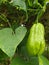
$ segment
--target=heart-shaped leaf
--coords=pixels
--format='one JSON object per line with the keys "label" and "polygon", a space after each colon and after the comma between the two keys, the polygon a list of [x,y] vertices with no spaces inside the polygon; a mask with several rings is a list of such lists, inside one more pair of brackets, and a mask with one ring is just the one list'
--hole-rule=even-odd
{"label": "heart-shaped leaf", "polygon": [[12,57],[14,54],[17,47],[23,39],[25,35],[27,30],[25,29],[27,28],[21,26],[17,28],[16,27],[15,34],[12,34],[12,29],[10,28],[5,28],[1,30],[0,31],[0,49],[6,53],[9,57]]}

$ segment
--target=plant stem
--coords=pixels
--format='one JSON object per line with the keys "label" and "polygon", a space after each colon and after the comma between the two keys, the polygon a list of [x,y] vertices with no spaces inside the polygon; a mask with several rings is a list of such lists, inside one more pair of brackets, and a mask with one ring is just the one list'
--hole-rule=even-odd
{"label": "plant stem", "polygon": [[44,5],[42,9],[38,12],[36,20],[37,24],[38,22],[46,10],[46,5]]}

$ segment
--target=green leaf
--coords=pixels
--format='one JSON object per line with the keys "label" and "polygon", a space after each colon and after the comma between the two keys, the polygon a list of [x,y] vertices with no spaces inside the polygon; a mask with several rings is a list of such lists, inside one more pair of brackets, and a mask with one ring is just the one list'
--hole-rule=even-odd
{"label": "green leaf", "polygon": [[[39,63],[38,61],[38,57],[32,57],[26,61],[27,60],[22,59],[22,57],[17,56],[12,60],[10,65],[26,65],[24,64],[29,65],[49,65],[49,61],[44,57],[43,56],[39,56]],[[29,61],[28,62],[28,60],[29,60]]]}
{"label": "green leaf", "polygon": [[17,47],[23,39],[25,37],[26,31],[27,31],[25,27],[19,26],[21,27],[16,28],[15,33],[16,34],[12,34],[12,29],[10,28],[5,28],[1,30],[0,31],[0,48],[10,57],[12,57],[14,54]]}
{"label": "green leaf", "polygon": [[39,56],[39,65],[49,65],[49,60],[47,59],[43,56]]}
{"label": "green leaf", "polygon": [[7,2],[7,0],[0,0],[0,4],[3,3]]}
{"label": "green leaf", "polygon": [[21,57],[18,56],[16,57],[12,60],[10,65],[30,65],[26,63]]}
{"label": "green leaf", "polygon": [[30,58],[29,64],[30,62],[30,65],[39,65],[38,58],[39,57],[33,56]]}
{"label": "green leaf", "polygon": [[38,0],[28,0],[29,5],[32,6],[34,4],[35,6],[35,3],[38,3]]}
{"label": "green leaf", "polygon": [[24,58],[22,59],[23,58],[17,55],[13,60],[12,60],[10,65],[39,65],[38,60],[38,58],[36,57],[32,57],[30,60],[28,57],[28,60],[24,60]]}
{"label": "green leaf", "polygon": [[12,0],[12,3],[11,4],[16,7],[18,7],[16,6],[21,7],[19,8],[25,11],[26,11],[26,5],[24,0]]}

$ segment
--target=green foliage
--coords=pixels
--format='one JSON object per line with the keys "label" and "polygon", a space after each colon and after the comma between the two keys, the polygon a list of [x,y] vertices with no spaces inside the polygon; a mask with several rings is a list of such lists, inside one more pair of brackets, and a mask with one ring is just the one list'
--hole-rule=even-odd
{"label": "green foliage", "polygon": [[[11,2],[12,6],[16,6],[14,7],[19,8],[21,11],[21,9],[25,11],[26,11],[26,5],[24,0],[11,0],[14,2]],[[17,6],[18,6],[19,7],[17,7]]]}
{"label": "green foliage", "polygon": [[[49,65],[49,61],[43,56],[39,56],[37,59],[37,57],[33,57],[28,61],[24,61],[24,59],[23,59],[19,56],[16,57],[12,60],[11,65],[26,65],[24,64],[29,65]],[[29,63],[29,61],[30,61],[30,62]]]}
{"label": "green foliage", "polygon": [[18,56],[16,57],[12,60],[11,65],[29,65],[20,57]]}
{"label": "green foliage", "polygon": [[[19,56],[16,57],[12,60],[11,65],[26,65],[24,64],[29,65],[33,65],[40,64],[38,62],[38,58],[36,57],[31,58],[29,63],[29,61],[24,61],[24,59],[23,59]],[[36,62],[38,63],[35,63]]]}
{"label": "green foliage", "polygon": [[7,2],[7,0],[0,0],[0,4],[3,3]]}
{"label": "green foliage", "polygon": [[[26,65],[24,64],[29,65],[49,65],[49,61],[44,57],[42,56],[36,56],[38,57],[34,56],[30,56],[28,52],[27,53],[26,45],[29,33],[29,31],[31,27],[34,23],[37,23],[37,25],[40,20],[41,22],[45,27],[44,26],[45,30],[46,30],[45,37],[44,36],[44,32],[43,27],[40,27],[39,25],[39,30],[37,30],[38,33],[36,39],[38,39],[38,41],[40,40],[42,42],[43,40],[43,43],[45,43],[44,39],[48,40],[49,38],[49,31],[48,33],[49,29],[49,25],[48,27],[47,24],[49,24],[47,21],[49,21],[49,20],[45,21],[47,22],[43,22],[42,18],[43,18],[42,16],[44,15],[45,19],[48,17],[48,19],[49,19],[48,15],[47,17],[45,17],[46,15],[44,13],[46,12],[47,6],[49,2],[49,0],[0,0],[0,64],[3,65]],[[48,43],[45,49],[45,51],[43,54],[44,55],[47,57],[49,57],[48,54],[49,56],[49,48]],[[40,49],[41,49],[40,52],[42,55],[43,50],[44,52],[43,48],[44,49],[42,46]],[[35,31],[34,33],[32,32],[29,34],[33,34],[35,37]],[[32,41],[31,36],[29,41],[28,39],[28,42],[32,42],[30,41],[31,39]],[[39,49],[37,50],[35,50],[35,53],[38,52]],[[40,31],[40,30],[43,31],[43,35]],[[30,48],[31,54],[32,52],[31,50],[33,49]],[[37,45],[38,49],[40,45]],[[42,41],[41,40],[41,38],[44,38]],[[45,23],[47,23],[46,26],[45,25]],[[45,45],[41,45],[43,46],[45,47]],[[37,29],[33,30],[36,31],[36,30]],[[35,44],[34,48],[36,46]],[[40,35],[40,38],[39,37]],[[49,44],[49,41],[48,42]],[[7,63],[9,64],[6,64]],[[41,51],[42,50],[42,52]]]}
{"label": "green foliage", "polygon": [[[20,43],[24,37],[26,33],[26,28],[21,26],[19,27],[15,30],[15,35],[13,32],[11,28],[7,28],[0,30],[0,48],[10,57],[12,57],[13,56],[15,51],[17,47]],[[24,31],[23,32],[23,30],[24,30]],[[20,39],[20,37],[21,37],[21,38]]]}

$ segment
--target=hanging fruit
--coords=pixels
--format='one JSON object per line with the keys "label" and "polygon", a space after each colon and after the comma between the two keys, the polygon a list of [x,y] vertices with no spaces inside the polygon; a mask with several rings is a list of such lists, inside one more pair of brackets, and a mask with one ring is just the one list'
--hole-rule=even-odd
{"label": "hanging fruit", "polygon": [[39,23],[34,24],[32,27],[31,27],[29,36],[27,42],[26,47],[27,45],[27,49],[29,53],[29,54],[34,55],[40,55],[44,52],[45,46],[44,31],[44,27],[43,24]]}

